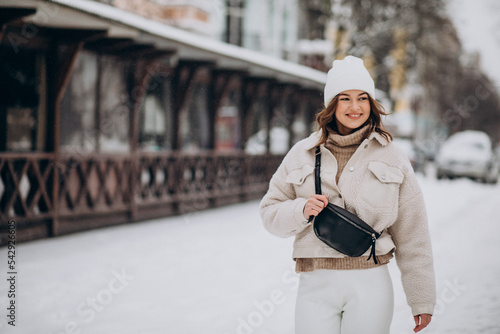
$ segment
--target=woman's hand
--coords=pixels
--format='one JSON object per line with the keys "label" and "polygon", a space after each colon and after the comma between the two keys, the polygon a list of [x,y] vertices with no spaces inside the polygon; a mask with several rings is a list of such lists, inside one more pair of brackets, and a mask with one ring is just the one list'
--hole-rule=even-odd
{"label": "woman's hand", "polygon": [[303,212],[306,219],[309,219],[310,216],[317,216],[323,209],[325,207],[328,205],[328,199],[327,195],[319,195],[315,194],[310,197],[305,204]]}
{"label": "woman's hand", "polygon": [[414,329],[415,334],[416,333],[420,331],[426,327],[431,321],[432,314],[422,314],[420,315],[414,316],[414,318],[416,326]]}

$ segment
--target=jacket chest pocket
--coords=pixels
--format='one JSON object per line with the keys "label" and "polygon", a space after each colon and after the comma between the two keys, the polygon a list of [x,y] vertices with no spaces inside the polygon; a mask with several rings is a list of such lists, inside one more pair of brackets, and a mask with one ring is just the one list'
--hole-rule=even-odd
{"label": "jacket chest pocket", "polygon": [[297,197],[302,197],[307,198],[315,193],[314,182],[314,166],[308,165],[304,165],[302,168],[293,170],[289,173],[286,179],[286,183],[290,184],[294,187]]}
{"label": "jacket chest pocket", "polygon": [[373,161],[369,163],[367,172],[362,183],[360,193],[363,201],[374,209],[392,209],[399,196],[399,188],[404,179],[404,175],[400,169],[388,165],[382,162],[377,161]]}

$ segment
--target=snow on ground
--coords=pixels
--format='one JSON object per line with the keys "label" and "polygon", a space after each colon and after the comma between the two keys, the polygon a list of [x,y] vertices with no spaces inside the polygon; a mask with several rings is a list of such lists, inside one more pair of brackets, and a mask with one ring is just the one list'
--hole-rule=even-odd
{"label": "snow on ground", "polygon": [[[16,328],[6,325],[7,289],[5,277],[0,284],[0,333],[52,334],[71,333],[170,334],[282,334],[293,333],[293,312],[298,279],[291,259],[292,239],[280,239],[269,234],[262,226],[258,213],[258,200],[246,203],[176,217],[172,217],[20,244],[17,249],[18,271]],[[423,333],[468,333],[500,333],[500,286],[498,282],[500,275],[500,226],[500,186],[483,185],[466,180],[440,181],[421,177],[421,182],[427,204],[433,241],[437,279],[438,302],[433,322]],[[412,318],[401,287],[398,268],[391,262],[390,267],[396,298],[392,334],[412,333]],[[6,248],[1,248],[0,261],[7,262]]]}

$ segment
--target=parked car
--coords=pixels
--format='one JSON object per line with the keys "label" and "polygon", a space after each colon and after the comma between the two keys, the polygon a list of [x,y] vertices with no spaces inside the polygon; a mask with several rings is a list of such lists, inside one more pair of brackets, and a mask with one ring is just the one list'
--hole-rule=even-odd
{"label": "parked car", "polygon": [[442,145],[438,153],[436,161],[437,165],[437,177],[440,179],[446,177],[450,178],[461,177],[468,177],[480,181],[488,183],[496,183],[498,179],[500,170],[498,160],[492,146],[492,142],[486,133],[479,131],[468,130],[451,135]]}

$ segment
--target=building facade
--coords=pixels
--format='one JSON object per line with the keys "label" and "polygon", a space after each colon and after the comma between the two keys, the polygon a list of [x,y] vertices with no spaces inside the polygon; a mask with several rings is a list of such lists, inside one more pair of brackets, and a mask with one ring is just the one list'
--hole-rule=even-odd
{"label": "building facade", "polygon": [[[308,134],[315,114],[321,107],[325,73],[166,25],[160,20],[152,20],[104,3],[72,0],[21,0],[1,4],[2,17],[0,37],[0,90],[0,221],[14,220],[17,224],[19,241],[63,234],[93,228],[188,212],[261,197],[267,189],[268,181],[287,149],[296,141]],[[282,145],[272,146],[272,133],[277,133]],[[0,243],[7,242],[3,233]]]}
{"label": "building facade", "polygon": [[333,38],[329,36],[331,21],[331,0],[318,0],[310,1],[300,0],[100,0],[100,1],[142,16],[202,35],[220,40],[227,43],[239,46],[265,54],[322,70],[327,70],[331,64],[333,52]]}

